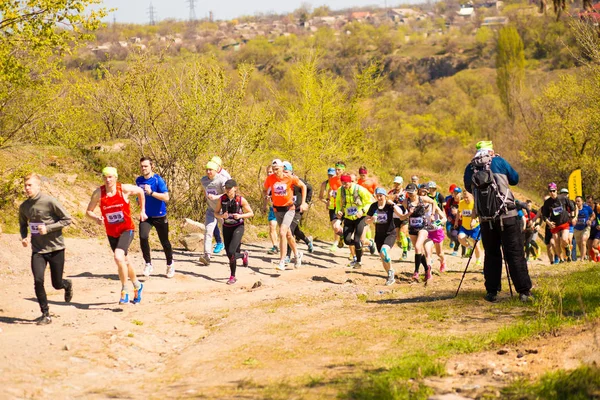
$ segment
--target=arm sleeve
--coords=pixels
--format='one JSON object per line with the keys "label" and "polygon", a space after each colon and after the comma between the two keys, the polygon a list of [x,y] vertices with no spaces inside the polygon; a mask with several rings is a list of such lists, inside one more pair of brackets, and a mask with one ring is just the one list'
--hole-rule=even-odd
{"label": "arm sleeve", "polygon": [[72,219],[69,213],[67,212],[59,201],[53,198],[52,203],[52,211],[59,219],[53,223],[46,225],[48,232],[53,232],[61,229],[71,224]]}
{"label": "arm sleeve", "polygon": [[159,193],[169,193],[168,188],[165,182],[162,177],[158,176],[157,177],[157,189],[159,190],[155,190]]}
{"label": "arm sleeve", "polygon": [[20,207],[19,212],[19,222],[21,238],[23,239],[27,237],[28,235],[28,219],[24,212],[22,207]]}

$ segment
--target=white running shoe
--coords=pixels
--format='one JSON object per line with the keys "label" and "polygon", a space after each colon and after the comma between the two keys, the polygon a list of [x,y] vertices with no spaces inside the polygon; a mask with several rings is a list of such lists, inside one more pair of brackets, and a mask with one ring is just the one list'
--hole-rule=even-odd
{"label": "white running shoe", "polygon": [[276,269],[280,271],[284,271],[286,269],[285,264],[285,262],[281,262],[277,265]]}
{"label": "white running shoe", "polygon": [[169,265],[167,265],[167,269],[166,274],[167,278],[173,278],[175,274],[175,269],[173,263]]}
{"label": "white running shoe", "polygon": [[304,252],[298,251],[295,261],[294,267],[297,268],[301,267],[302,263],[303,253]]}
{"label": "white running shoe", "polygon": [[153,271],[153,267],[151,263],[146,263],[144,268],[143,273],[144,276],[149,277]]}

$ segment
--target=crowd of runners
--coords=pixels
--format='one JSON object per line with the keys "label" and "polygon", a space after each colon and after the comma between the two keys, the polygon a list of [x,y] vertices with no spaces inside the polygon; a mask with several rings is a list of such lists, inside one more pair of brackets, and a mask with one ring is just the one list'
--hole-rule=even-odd
{"label": "crowd of runners", "polygon": [[[266,253],[278,256],[275,268],[279,271],[302,266],[304,255],[298,243],[304,243],[309,254],[314,252],[313,238],[302,231],[302,217],[311,204],[323,204],[327,210],[333,242],[327,249],[332,253],[348,251],[348,268],[359,269],[363,267],[365,251],[380,258],[385,274],[385,285],[394,285],[396,277],[391,251],[396,245],[401,251],[400,262],[407,260],[409,251],[414,250],[413,282],[422,280],[427,284],[432,278],[432,273],[437,261],[440,274],[445,271],[447,259],[443,246],[446,242],[452,257],[474,257],[476,268],[482,268],[483,252],[480,243],[480,220],[476,214],[473,195],[455,184],[451,185],[446,196],[441,194],[435,181],[420,184],[418,176],[412,176],[406,186],[403,177],[397,175],[387,188],[371,175],[366,166],[360,166],[357,175],[346,170],[346,165],[342,160],[327,169],[327,179],[322,182],[314,203],[312,185],[296,176],[291,162],[274,159],[267,167],[267,176],[263,183],[264,197],[263,209],[268,213],[269,238],[272,246]],[[150,230],[155,228],[166,257],[165,276],[172,279],[176,274],[169,234],[167,207],[169,192],[164,180],[153,171],[154,165],[151,159],[145,157],[140,160],[141,174],[133,185],[118,182],[118,171],[113,166],[102,169],[104,184],[93,192],[85,215],[105,228],[121,283],[119,304],[142,302],[144,284],[138,280],[136,270],[128,258],[128,251],[134,236],[135,226],[129,199],[136,197],[139,208],[139,226],[140,244],[144,262],[143,275],[147,277],[154,273],[149,242]],[[550,262],[557,263],[579,259],[600,261],[600,206],[591,196],[569,200],[567,188],[558,191],[556,183],[550,183],[544,204],[537,210],[530,201],[516,202],[523,239],[524,253],[527,259],[541,259],[541,249],[537,242],[538,235],[543,237]],[[43,315],[36,322],[44,325],[51,322],[44,286],[44,270],[50,264],[53,288],[65,290],[65,301],[70,302],[73,296],[73,283],[62,278],[65,259],[62,229],[71,223],[71,217],[57,200],[41,192],[41,177],[33,172],[23,179],[27,198],[18,211],[23,246],[32,245],[31,263],[36,294]],[[238,184],[223,167],[221,158],[215,156],[205,165],[205,175],[201,181],[206,199],[204,250],[198,259],[201,265],[210,265],[211,258],[225,250],[230,270],[228,285],[236,284],[236,269],[239,259],[244,267],[249,267],[249,253],[241,249],[245,221],[255,215],[247,199],[239,193]],[[133,287],[133,295],[130,300],[128,279]]]}

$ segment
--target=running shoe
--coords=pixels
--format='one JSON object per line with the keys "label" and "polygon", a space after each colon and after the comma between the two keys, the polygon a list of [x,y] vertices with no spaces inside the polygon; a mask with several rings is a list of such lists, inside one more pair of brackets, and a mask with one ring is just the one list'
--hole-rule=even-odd
{"label": "running shoe", "polygon": [[454,242],[450,242],[450,246],[449,244],[450,249],[454,249]]}
{"label": "running shoe", "polygon": [[482,263],[480,259],[477,259],[475,263],[475,266],[481,266],[482,264]]}
{"label": "running shoe", "polygon": [[72,281],[67,279],[68,280],[64,280],[65,291],[64,296],[64,300],[66,303],[70,303],[72,299],[73,295],[73,288]]}
{"label": "running shoe", "polygon": [[468,247],[465,253],[465,258],[470,257],[473,251],[473,248],[472,247]]}
{"label": "running shoe", "polygon": [[374,240],[370,239],[369,250],[371,255],[374,255],[376,251],[376,248]]}
{"label": "running shoe", "polygon": [[351,268],[354,269],[361,269],[362,267],[361,263],[357,261],[356,261]]}
{"label": "running shoe", "polygon": [[456,256],[454,257],[458,256],[458,252],[457,251],[453,251],[451,254],[451,256]]}
{"label": "running shoe", "polygon": [[142,298],[142,293],[144,285],[141,283],[140,282],[140,287],[136,289],[134,287],[134,297],[132,301],[133,304],[137,304],[141,302]]}
{"label": "running shoe", "polygon": [[418,282],[419,280],[419,274],[418,272],[414,272],[412,279],[413,279],[413,280]]}
{"label": "running shoe", "polygon": [[343,248],[344,246],[344,241],[342,237],[340,237],[338,241],[337,246],[339,248]]}
{"label": "running shoe", "polygon": [[302,263],[303,253],[304,252],[298,251],[298,253],[297,253],[294,265],[294,268],[298,268],[301,267]]}
{"label": "running shoe", "polygon": [[214,248],[213,250],[213,254],[219,254],[224,248],[224,244],[222,243],[216,243]]}
{"label": "running shoe", "polygon": [[351,260],[355,260],[356,258],[356,256],[355,256],[350,253],[348,256],[348,259]]}
{"label": "running shoe", "polygon": [[205,255],[201,255],[199,258],[199,261],[202,265],[207,266],[210,264],[210,256],[206,254]]}
{"label": "running shoe", "polygon": [[388,253],[387,249],[382,247],[381,252],[381,253],[383,256],[383,261],[387,263],[391,262],[391,259]]}
{"label": "running shoe", "polygon": [[167,265],[166,276],[168,278],[173,278],[175,274],[175,269],[173,263],[169,264],[171,265]]}
{"label": "running shoe", "polygon": [[276,269],[280,271],[284,271],[286,268],[286,266],[284,262],[280,262],[277,266]]}
{"label": "running shoe", "polygon": [[443,272],[445,272],[446,268],[446,263],[444,262],[442,262],[440,266],[440,270],[441,274]]}
{"label": "running shoe", "polygon": [[129,302],[129,296],[128,292],[122,290],[119,302],[119,304],[128,304]]}
{"label": "running shoe", "polygon": [[286,266],[290,264],[290,258],[291,257],[287,256],[284,258],[284,262]]}
{"label": "running shoe", "polygon": [[403,251],[402,256],[402,260],[406,260],[408,255],[407,252],[408,251]]}
{"label": "running shoe", "polygon": [[51,317],[50,317],[49,313],[44,313],[43,315],[35,320],[37,326],[38,325],[47,325],[51,323],[52,321]]}
{"label": "running shoe", "polygon": [[392,285],[395,283],[395,279],[394,277],[395,273],[393,269],[390,269],[388,272],[388,277],[385,284],[387,286]]}
{"label": "running shoe", "polygon": [[425,282],[427,282],[431,280],[432,278],[432,269],[430,265],[426,272],[425,278]]}
{"label": "running shoe", "polygon": [[146,263],[144,268],[143,273],[144,276],[149,277],[153,271],[153,267],[151,263]]}
{"label": "running shoe", "polygon": [[314,249],[313,241],[313,237],[311,236],[310,236],[307,238],[309,242],[308,245],[308,251],[309,253],[313,253]]}
{"label": "running shoe", "polygon": [[356,260],[354,259],[349,263],[348,263],[347,267],[352,268],[350,269],[354,268],[355,263],[356,265]]}
{"label": "running shoe", "polygon": [[248,267],[248,259],[249,253],[247,251],[243,251],[242,253],[243,255],[242,259],[244,268],[245,267]]}
{"label": "running shoe", "polygon": [[337,247],[338,248],[336,243],[335,243],[329,248],[330,252],[336,253],[335,252],[337,251]]}
{"label": "running shoe", "polygon": [[267,254],[271,255],[278,254],[279,252],[279,248],[277,246],[273,246],[272,248],[267,251]]}
{"label": "running shoe", "polygon": [[228,285],[232,285],[236,283],[237,281],[236,277],[232,276],[230,276],[230,277],[226,283]]}

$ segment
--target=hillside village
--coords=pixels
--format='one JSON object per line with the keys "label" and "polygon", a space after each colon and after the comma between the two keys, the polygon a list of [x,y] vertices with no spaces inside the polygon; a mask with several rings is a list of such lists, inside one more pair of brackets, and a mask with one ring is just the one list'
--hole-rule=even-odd
{"label": "hillside village", "polygon": [[[98,39],[97,43],[88,46],[87,51],[96,55],[98,59],[124,59],[126,54],[133,49],[145,50],[149,47],[170,47],[176,50],[184,49],[191,52],[202,52],[206,46],[213,46],[221,50],[238,51],[250,40],[261,37],[272,41],[279,37],[294,35],[301,36],[313,34],[323,27],[333,30],[336,36],[353,34],[347,27],[350,23],[370,24],[374,26],[386,25],[391,28],[402,29],[405,33],[405,42],[410,41],[410,34],[416,33],[427,37],[431,35],[441,35],[463,27],[475,29],[481,26],[502,26],[508,23],[508,17],[501,14],[505,2],[488,0],[477,4],[470,2],[463,4],[440,3],[409,8],[375,8],[367,10],[328,11],[321,13],[310,13],[298,10],[291,14],[283,16],[279,15],[247,17],[229,21],[214,21],[208,20],[189,22],[163,21],[142,32],[126,37],[110,34],[117,31],[115,26],[109,26],[97,35]],[[135,29],[121,29],[128,25],[117,24],[120,32],[135,31]],[[531,6],[530,12],[534,13],[536,6]],[[178,29],[173,29],[175,25],[179,25]]]}

